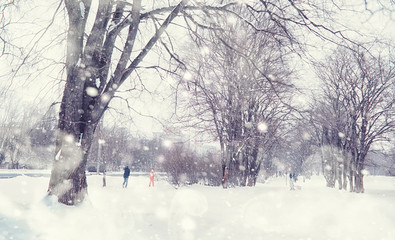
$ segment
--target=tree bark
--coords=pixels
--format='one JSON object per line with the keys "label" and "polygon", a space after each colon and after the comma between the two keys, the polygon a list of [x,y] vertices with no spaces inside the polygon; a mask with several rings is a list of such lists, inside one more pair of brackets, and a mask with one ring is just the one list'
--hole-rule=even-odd
{"label": "tree bark", "polygon": [[355,175],[355,192],[358,193],[364,193],[364,185],[363,180],[364,174],[363,169],[364,171],[364,164],[365,156],[364,154],[360,154],[359,159],[357,163]]}

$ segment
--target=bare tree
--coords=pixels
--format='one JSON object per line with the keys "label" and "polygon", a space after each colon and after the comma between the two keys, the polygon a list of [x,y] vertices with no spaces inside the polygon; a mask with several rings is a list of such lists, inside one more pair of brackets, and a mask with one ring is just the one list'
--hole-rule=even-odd
{"label": "bare tree", "polygon": [[[206,132],[210,132],[219,142],[221,146],[223,177],[227,171],[227,182],[235,185],[254,186],[264,158],[273,146],[275,137],[290,110],[286,107],[289,96],[290,80],[290,73],[287,69],[287,51],[278,45],[277,38],[272,35],[281,32],[269,19],[260,19],[259,25],[272,33],[265,32],[257,33],[255,29],[250,29],[245,22],[235,18],[229,20],[229,16],[225,15],[221,18],[217,16],[217,23],[223,23],[221,30],[206,33],[191,32],[196,45],[188,48],[190,53],[183,60],[187,69],[181,81],[187,96],[185,110],[181,115],[184,122],[187,114],[191,114],[187,124],[202,128]],[[189,50],[197,48],[196,52]]]}
{"label": "bare tree", "polygon": [[[170,23],[184,7],[187,1],[181,1],[175,7],[154,11],[144,12],[141,6],[141,0],[134,0],[132,5],[125,2],[116,2],[104,0],[100,1],[96,12],[90,9],[91,5],[91,0],[76,1],[66,0],[65,4],[69,19],[69,26],[67,38],[67,48],[66,63],[67,77],[59,117],[59,130],[56,142],[56,152],[48,190],[48,194],[57,196],[59,201],[64,204],[73,205],[83,201],[87,187],[85,172],[88,153],[92,142],[94,132],[99,121],[111,100],[119,88],[130,75],[138,66],[161,36]],[[168,12],[168,16],[160,24],[148,42],[140,50],[136,57],[132,55],[132,50],[136,51],[138,31],[149,17]],[[114,51],[118,49],[119,44],[116,40],[122,37],[121,31],[126,31],[127,36],[118,58],[115,55]],[[92,29],[85,39],[86,33],[87,20],[90,14],[94,14],[95,20]],[[110,73],[113,63],[115,70]]]}
{"label": "bare tree", "polygon": [[323,98],[313,100],[312,113],[312,124],[316,127],[316,132],[315,136],[320,148],[322,163],[322,171],[327,182],[327,187],[334,187],[337,180],[339,183],[339,189],[347,188],[347,182],[345,174],[349,164],[349,156],[347,159],[346,141],[345,134],[346,136],[347,116],[347,111],[344,105],[344,98],[341,87],[337,79],[337,73],[331,71],[334,69],[326,69],[326,72],[321,72],[322,68],[320,71],[320,75],[330,75],[330,83],[324,82]]}
{"label": "bare tree", "polygon": [[[383,57],[375,58],[368,54],[358,51],[354,52],[345,50],[338,50],[336,53],[328,58],[326,63],[322,65],[325,69],[320,68],[320,78],[325,81],[327,94],[327,98],[331,96],[337,96],[336,101],[331,101],[338,106],[339,111],[335,118],[329,124],[333,126],[329,128],[327,123],[324,127],[324,138],[330,138],[328,129],[332,131],[332,138],[331,142],[336,144],[338,148],[343,149],[343,156],[348,156],[349,160],[344,162],[348,164],[342,167],[347,170],[350,183],[350,190],[357,192],[364,192],[363,179],[365,172],[365,160],[371,146],[376,142],[383,141],[387,141],[389,134],[394,132],[395,125],[394,110],[393,83],[395,75],[393,62]],[[324,115],[330,120],[329,115]],[[341,156],[340,159],[348,159]]]}

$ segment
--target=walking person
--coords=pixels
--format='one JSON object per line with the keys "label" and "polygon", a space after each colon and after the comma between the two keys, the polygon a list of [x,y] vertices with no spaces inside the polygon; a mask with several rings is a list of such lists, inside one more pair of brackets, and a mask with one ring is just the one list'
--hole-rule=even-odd
{"label": "walking person", "polygon": [[155,173],[153,169],[152,169],[149,175],[150,179],[149,187],[151,187],[151,183],[153,188],[154,187],[154,183]]}
{"label": "walking person", "polygon": [[294,174],[293,173],[289,173],[290,188],[290,190],[295,190],[294,183]]}
{"label": "walking person", "polygon": [[124,169],[124,173],[123,175],[124,179],[123,186],[122,184],[123,188],[127,188],[128,184],[128,179],[130,175],[130,170],[127,165]]}

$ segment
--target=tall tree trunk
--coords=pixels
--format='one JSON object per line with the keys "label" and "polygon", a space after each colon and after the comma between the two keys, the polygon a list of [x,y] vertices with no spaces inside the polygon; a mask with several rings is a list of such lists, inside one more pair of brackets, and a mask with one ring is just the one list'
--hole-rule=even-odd
{"label": "tall tree trunk", "polygon": [[355,192],[358,193],[364,193],[363,179],[363,175],[360,171],[356,171],[355,178]]}
{"label": "tall tree trunk", "polygon": [[19,167],[18,155],[19,149],[18,143],[15,143],[14,149],[12,153],[11,159],[12,165],[12,169],[18,169]]}
{"label": "tall tree trunk", "polygon": [[349,160],[346,153],[345,152],[344,150],[343,152],[343,189],[346,190],[347,190],[347,176],[349,164]]}
{"label": "tall tree trunk", "polygon": [[228,175],[227,162],[227,151],[225,147],[225,145],[222,140],[222,138],[220,138],[221,156],[222,174],[222,182],[221,182],[223,187],[226,188],[226,183]]}
{"label": "tall tree trunk", "polygon": [[356,167],[355,180],[355,192],[360,193],[364,193],[364,186],[363,182],[364,172],[363,174],[364,166],[364,159],[365,157],[362,153],[359,157]]}
{"label": "tall tree trunk", "polygon": [[241,181],[240,185],[244,187],[248,185],[247,184],[249,185],[249,181],[250,163],[250,158],[249,154],[248,147],[241,153],[241,160],[242,158],[241,164],[239,168],[241,177]]}
{"label": "tall tree trunk", "polygon": [[260,168],[260,163],[258,163],[259,143],[260,142],[256,139],[255,138],[252,148],[252,150],[249,157],[250,157],[248,172],[249,172],[248,177],[248,186],[255,186],[256,184],[257,178],[259,174]]}
{"label": "tall tree trunk", "polygon": [[341,162],[338,162],[337,165],[338,165],[337,167],[338,183],[339,190],[342,190],[343,184],[342,178],[343,176],[343,168]]}
{"label": "tall tree trunk", "polygon": [[354,160],[352,159],[349,166],[349,178],[350,188],[350,192],[354,192],[354,174],[355,170],[354,172],[355,167]]}

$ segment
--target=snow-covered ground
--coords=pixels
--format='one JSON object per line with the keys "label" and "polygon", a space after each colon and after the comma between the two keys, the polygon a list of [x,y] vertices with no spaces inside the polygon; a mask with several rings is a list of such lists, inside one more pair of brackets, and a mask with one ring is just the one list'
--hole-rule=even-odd
{"label": "snow-covered ground", "polygon": [[357,194],[326,188],[322,177],[316,177],[301,184],[302,190],[290,191],[283,178],[277,178],[253,188],[243,188],[223,189],[219,187],[209,187],[198,185],[176,189],[164,181],[158,181],[153,189],[148,187],[148,177],[131,177],[128,189],[122,189],[122,177],[107,177],[107,187],[103,188],[101,176],[88,176],[89,196],[88,201],[77,207],[64,206],[57,203],[56,199],[45,197],[49,177],[36,177],[20,176],[9,179],[0,179],[0,240],[10,239],[17,240],[110,240],[147,240],[154,239],[175,240],[179,239],[192,240],[229,240],[251,240],[301,239],[308,240],[351,239],[362,240],[395,239],[395,177],[365,177],[366,194]]}

